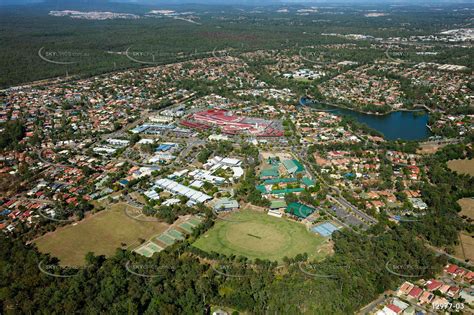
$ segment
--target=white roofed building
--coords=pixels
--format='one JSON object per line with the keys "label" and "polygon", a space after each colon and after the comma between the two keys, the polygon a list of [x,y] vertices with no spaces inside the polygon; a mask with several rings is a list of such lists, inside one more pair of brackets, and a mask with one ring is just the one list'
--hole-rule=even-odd
{"label": "white roofed building", "polygon": [[155,185],[173,194],[184,196],[197,203],[203,203],[213,198],[212,197],[199,191],[193,189],[178,183],[169,179],[160,179],[155,182]]}

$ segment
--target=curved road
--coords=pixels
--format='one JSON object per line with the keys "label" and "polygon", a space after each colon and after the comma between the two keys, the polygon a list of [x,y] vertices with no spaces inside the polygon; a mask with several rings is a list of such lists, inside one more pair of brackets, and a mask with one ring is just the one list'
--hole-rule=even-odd
{"label": "curved road", "polygon": [[70,164],[66,164],[56,163],[46,160],[43,156],[43,151],[47,150],[49,148],[44,148],[37,152],[37,153],[39,160],[44,163],[50,166],[54,166],[59,168],[63,168],[74,167],[74,166]]}

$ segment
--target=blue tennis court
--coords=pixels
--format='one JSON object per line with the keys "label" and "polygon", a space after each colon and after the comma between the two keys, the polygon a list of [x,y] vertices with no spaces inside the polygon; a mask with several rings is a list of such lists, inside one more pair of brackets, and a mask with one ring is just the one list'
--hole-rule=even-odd
{"label": "blue tennis court", "polygon": [[338,230],[338,227],[329,222],[325,222],[317,226],[312,227],[311,230],[316,233],[320,234],[321,236],[326,237],[331,236],[334,231]]}

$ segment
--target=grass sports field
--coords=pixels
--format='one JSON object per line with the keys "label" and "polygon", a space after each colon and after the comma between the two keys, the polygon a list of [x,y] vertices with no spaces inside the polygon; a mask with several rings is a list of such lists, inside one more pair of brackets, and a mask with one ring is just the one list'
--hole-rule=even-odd
{"label": "grass sports field", "polygon": [[234,213],[227,218],[233,222],[228,221],[218,220],[213,228],[200,237],[193,245],[202,250],[209,252],[213,251],[228,255],[233,254],[237,256],[241,255],[253,259],[258,258],[281,262],[283,257],[292,257],[305,252],[312,258],[321,258],[328,254],[327,249],[321,249],[326,240],[306,230],[304,225],[281,218],[272,217],[266,214],[247,210]]}
{"label": "grass sports field", "polygon": [[127,247],[133,248],[139,245],[138,239],[141,238],[146,240],[164,231],[169,225],[159,222],[145,222],[135,220],[127,216],[124,212],[125,204],[114,204],[107,210],[100,212],[81,221],[74,225],[70,225],[38,238],[35,243],[41,252],[48,253],[60,259],[62,265],[76,266],[84,264],[84,256],[89,252],[93,252],[97,255],[113,255],[116,249],[121,247],[121,243],[125,243]]}

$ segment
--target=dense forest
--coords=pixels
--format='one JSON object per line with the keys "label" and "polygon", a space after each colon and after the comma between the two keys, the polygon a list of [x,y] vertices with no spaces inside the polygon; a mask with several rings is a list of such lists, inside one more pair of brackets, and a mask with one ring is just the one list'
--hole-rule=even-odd
{"label": "dense forest", "polygon": [[2,125],[3,129],[0,133],[0,151],[9,148],[18,148],[19,144],[18,142],[24,137],[25,129],[24,122],[21,120],[10,120]]}
{"label": "dense forest", "polygon": [[467,175],[460,175],[449,170],[446,163],[453,159],[474,158],[474,152],[471,146],[461,145],[448,145],[433,155],[426,158],[427,165],[429,170],[430,183],[425,183],[422,189],[423,198],[429,206],[430,211],[422,222],[414,222],[410,226],[416,234],[424,237],[432,244],[436,246],[448,246],[457,243],[459,230],[465,229],[472,230],[472,224],[464,223],[457,214],[461,210],[457,200],[474,195],[474,177]]}
{"label": "dense forest", "polygon": [[[339,234],[336,238],[336,254],[327,261],[319,264],[298,263],[306,259],[306,255],[286,260],[284,265],[277,268],[275,263],[263,261],[250,262],[241,257],[222,257],[217,254],[201,254],[186,241],[172,247],[149,259],[118,249],[115,256],[107,259],[89,254],[87,258],[88,265],[78,270],[61,271],[56,267],[55,260],[40,254],[34,248],[1,236],[0,255],[0,304],[5,314],[30,313],[98,313],[102,312],[159,314],[178,313],[191,314],[204,313],[210,305],[224,305],[261,314],[266,312],[292,314],[304,311],[313,314],[349,314],[381,292],[398,284],[402,279],[388,272],[384,267],[389,260],[400,265],[409,264],[425,271],[422,275],[427,277],[444,263],[443,259],[430,254],[420,241],[414,241],[411,235],[401,228],[376,238],[364,237],[354,234]],[[301,270],[309,266],[321,276],[309,276]],[[213,261],[213,266],[201,262],[204,255],[207,261]],[[62,276],[51,276],[45,272]]]}
{"label": "dense forest", "polygon": [[[234,53],[264,49],[298,48],[306,46],[355,42],[344,38],[320,35],[324,33],[363,34],[379,37],[421,35],[437,32],[441,29],[454,28],[470,14],[461,10],[449,12],[430,10],[414,6],[404,10],[386,6],[363,7],[362,10],[385,9],[392,17],[380,19],[368,19],[356,8],[338,7],[321,9],[316,13],[309,15],[294,14],[299,7],[295,7],[292,14],[282,15],[276,12],[276,7],[269,7],[256,13],[249,7],[227,7],[224,14],[222,6],[166,6],[167,8],[183,12],[194,12],[199,19],[200,25],[174,19],[146,17],[135,20],[112,20],[98,21],[49,16],[49,10],[67,10],[128,12],[142,16],[156,7],[125,4],[110,4],[104,1],[75,3],[62,1],[24,6],[3,6],[0,11],[0,36],[2,43],[0,54],[0,88],[43,79],[58,77],[65,78],[66,74],[71,78],[89,76],[112,71],[169,63],[210,56],[214,49],[233,49]],[[358,44],[367,45],[367,49],[363,54],[354,49],[325,52],[330,56],[336,56],[342,60],[355,58],[363,63],[372,61],[376,57],[382,56],[383,52],[370,50],[370,42],[357,41]],[[472,60],[469,56],[469,51],[442,48],[443,53],[427,60],[433,62],[452,62],[472,67]],[[68,64],[48,63],[40,55],[57,62],[63,62]],[[128,48],[131,59],[124,54]],[[134,58],[146,63],[134,62]]]}

